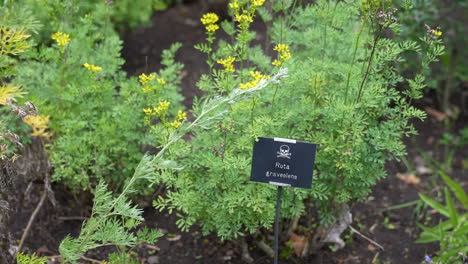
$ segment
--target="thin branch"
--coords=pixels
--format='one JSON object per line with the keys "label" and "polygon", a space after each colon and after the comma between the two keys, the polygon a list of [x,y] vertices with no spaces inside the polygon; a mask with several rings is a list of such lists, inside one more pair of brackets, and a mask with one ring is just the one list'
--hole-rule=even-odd
{"label": "thin branch", "polygon": [[275,254],[274,250],[269,246],[262,240],[259,240],[255,241],[256,245],[261,249],[269,256],[274,256]]}
{"label": "thin branch", "polygon": [[78,216],[62,216],[57,218],[60,220],[65,221],[75,221],[73,220],[79,221],[83,221],[88,219],[88,217]]}
{"label": "thin branch", "polygon": [[384,251],[384,250],[383,246],[382,246],[373,240],[364,235],[350,225],[349,224],[349,228],[354,232],[361,236],[361,237],[365,239],[374,245],[378,247]]}
{"label": "thin branch", "polygon": [[44,192],[41,197],[39,202],[31,216],[29,220],[26,228],[21,238],[20,242],[18,246],[17,253],[21,252],[22,247],[26,238],[35,219],[38,213],[43,205],[48,193],[47,188],[44,188]]}
{"label": "thin branch", "polygon": [[94,263],[98,263],[100,264],[104,262],[97,260],[83,256],[80,256],[81,259]]}

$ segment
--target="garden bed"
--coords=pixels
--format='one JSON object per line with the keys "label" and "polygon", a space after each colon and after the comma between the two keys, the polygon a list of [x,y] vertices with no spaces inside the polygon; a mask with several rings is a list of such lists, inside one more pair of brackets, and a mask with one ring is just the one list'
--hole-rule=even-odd
{"label": "garden bed", "polygon": [[[339,264],[354,263],[420,263],[426,254],[430,255],[438,249],[436,244],[414,244],[421,230],[414,223],[424,221],[434,222],[439,216],[423,211],[417,211],[414,206],[391,210],[389,207],[417,200],[419,191],[429,192],[440,180],[424,175],[416,175],[422,182],[413,184],[397,177],[397,174],[404,174],[409,169],[401,162],[392,161],[387,163],[386,168],[388,177],[380,182],[373,188],[373,192],[365,202],[352,204],[351,211],[353,218],[352,226],[364,236],[346,230],[345,235],[346,248],[333,252],[327,247],[322,248],[317,254],[302,258],[295,256],[295,252],[283,243],[281,245],[281,263],[335,263]],[[202,14],[208,11],[216,11],[220,14],[226,14],[222,7],[224,3],[207,6],[197,2],[171,8],[163,12],[156,12],[151,21],[151,26],[139,28],[132,32],[123,33],[124,47],[122,53],[126,62],[124,68],[130,76],[160,70],[160,53],[174,42],[181,42],[182,46],[175,59],[185,64],[182,83],[185,107],[191,106],[194,97],[202,94],[195,86],[201,74],[208,71],[204,55],[192,47],[205,39],[205,31],[199,20]],[[240,245],[230,241],[221,241],[214,235],[203,236],[200,227],[196,225],[187,232],[181,232],[175,224],[177,218],[176,213],[160,212],[156,211],[146,202],[156,197],[147,197],[141,204],[144,208],[144,226],[159,228],[165,235],[154,245],[141,245],[137,247],[138,257],[143,263],[171,263],[175,264],[196,263],[242,263],[241,257],[242,251]],[[58,255],[58,244],[67,235],[78,236],[83,220],[89,217],[92,206],[92,196],[88,193],[73,193],[61,184],[57,183],[52,185],[57,202],[55,207],[47,201],[39,213],[30,231],[24,246],[28,251],[47,256]],[[10,225],[14,242],[19,240],[30,217],[41,197],[42,184],[29,184],[23,179],[17,179],[13,195],[7,198],[13,211],[10,216]],[[421,159],[421,152],[430,155],[438,150],[437,142],[442,138],[443,124],[430,116],[425,121],[415,123],[420,135],[405,140],[409,153],[406,159],[411,165]],[[453,163],[453,170],[450,175],[456,179],[467,189],[466,171],[463,171],[463,160],[467,153],[467,149],[456,153]],[[254,238],[249,236],[247,240],[251,254],[256,263],[272,263],[272,259],[255,245]],[[89,252],[86,256],[91,259],[104,260],[109,252],[115,248],[102,248]],[[311,235],[315,228],[300,220],[296,233],[300,235]],[[259,33],[255,42],[263,44],[266,33],[264,25],[257,22],[253,26]],[[468,119],[460,117],[453,127],[453,132],[468,125]],[[428,96],[417,104],[422,109],[435,102]],[[369,239],[382,246],[384,250],[367,240]],[[165,195],[165,189],[161,189],[160,195]]]}

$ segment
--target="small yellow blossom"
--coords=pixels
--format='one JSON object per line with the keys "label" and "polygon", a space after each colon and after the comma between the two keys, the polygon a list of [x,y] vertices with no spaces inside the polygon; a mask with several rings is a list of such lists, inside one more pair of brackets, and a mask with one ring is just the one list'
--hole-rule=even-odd
{"label": "small yellow blossom", "polygon": [[252,88],[256,86],[256,82],[254,81],[249,81],[251,82],[241,83],[240,82],[239,88],[242,89],[248,89]]}
{"label": "small yellow blossom", "polygon": [[166,81],[162,78],[158,78],[156,79],[159,84],[166,84]]}
{"label": "small yellow blossom", "polygon": [[158,107],[153,108],[154,113],[157,115],[161,115],[161,113],[167,110],[170,104],[171,103],[165,100],[164,100],[159,103]]}
{"label": "small yellow blossom", "polygon": [[8,104],[9,101],[14,101],[16,97],[22,97],[23,93],[24,94],[19,87],[15,86],[5,85],[7,86],[0,86],[0,105],[4,105]]}
{"label": "small yellow blossom", "polygon": [[151,91],[152,89],[152,87],[150,86],[146,86],[142,88],[142,91],[145,93],[147,93]]}
{"label": "small yellow blossom", "polygon": [[236,15],[235,17],[235,21],[236,21],[242,24],[251,23],[253,22],[253,17],[249,15],[243,14],[241,15]]}
{"label": "small yellow blossom", "polygon": [[143,85],[145,85],[151,81],[155,78],[156,78],[156,74],[154,73],[150,73],[152,74],[146,75],[145,73],[141,73],[143,74],[139,75],[139,82]]}
{"label": "small yellow blossom", "polygon": [[233,64],[233,63],[235,60],[235,58],[231,56],[229,56],[225,59],[223,59],[217,60],[217,63],[221,64],[225,67],[225,71],[234,72],[235,70]]}
{"label": "small yellow blossom", "polygon": [[278,51],[279,59],[276,59],[271,63],[275,66],[281,66],[283,63],[291,58],[291,55],[290,50],[288,45],[284,44],[277,44],[274,49],[276,51]]}
{"label": "small yellow blossom", "polygon": [[39,115],[33,116],[35,115],[29,115],[23,119],[24,122],[30,126],[33,130],[32,136],[34,136],[48,138],[51,136],[51,133],[45,131],[48,129],[48,125],[50,118],[49,116],[43,115]]}
{"label": "small yellow blossom", "polygon": [[252,3],[253,5],[259,7],[257,6],[262,6],[264,4],[265,0],[253,0]]}
{"label": "small yellow blossom", "polygon": [[180,120],[184,120],[188,117],[187,116],[186,112],[185,112],[181,110],[179,110],[177,116],[177,120],[182,121]]}
{"label": "small yellow blossom", "polygon": [[218,15],[214,13],[205,13],[201,19],[200,19],[203,25],[215,24],[219,19]]}
{"label": "small yellow blossom", "polygon": [[262,74],[258,71],[250,71],[250,75],[254,78],[255,81],[259,81],[263,79],[269,79],[272,77],[268,75],[264,75]]}
{"label": "small yellow blossom", "polygon": [[267,79],[271,78],[271,77],[267,75],[263,75],[258,71],[251,71],[250,74],[253,78],[254,79],[250,81],[245,83],[240,83],[239,88],[242,89],[249,89],[257,86],[262,79]]}
{"label": "small yellow blossom", "polygon": [[171,126],[175,128],[178,128],[181,124],[181,122],[177,120],[174,120],[174,121],[170,123],[170,127]]}
{"label": "small yellow blossom", "polygon": [[153,109],[151,108],[147,108],[143,109],[143,110],[146,116],[150,116],[155,115],[153,113]]}
{"label": "small yellow blossom", "polygon": [[164,100],[160,102],[158,107],[160,107],[160,109],[164,111],[165,110],[167,110],[170,104],[171,103],[165,100]]}
{"label": "small yellow blossom", "polygon": [[53,34],[52,34],[51,38],[56,41],[59,46],[63,46],[67,45],[70,41],[70,35],[62,32],[57,32]]}
{"label": "small yellow blossom", "polygon": [[214,32],[219,29],[219,25],[215,24],[210,24],[206,26],[206,30],[209,32]]}
{"label": "small yellow blossom", "polygon": [[438,30],[434,30],[434,35],[438,36],[438,37],[442,35],[442,32]]}
{"label": "small yellow blossom", "polygon": [[86,63],[82,65],[87,69],[91,71],[97,72],[102,70],[102,67],[97,66],[90,64]]}
{"label": "small yellow blossom", "polygon": [[217,15],[214,13],[207,13],[203,15],[201,19],[200,19],[203,25],[205,25],[205,27],[208,32],[209,33],[213,33],[217,30],[219,29],[219,25],[216,24],[216,23],[219,19],[218,15]]}
{"label": "small yellow blossom", "polygon": [[235,11],[237,11],[240,7],[238,1],[239,0],[232,0],[230,4],[229,3],[229,7],[233,9]]}

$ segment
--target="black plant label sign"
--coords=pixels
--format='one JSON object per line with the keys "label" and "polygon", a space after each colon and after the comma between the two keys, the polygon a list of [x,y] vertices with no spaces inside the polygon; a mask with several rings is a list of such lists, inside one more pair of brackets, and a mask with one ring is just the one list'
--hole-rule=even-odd
{"label": "black plant label sign", "polygon": [[266,183],[280,186],[295,187],[310,189],[312,184],[312,180],[315,158],[316,148],[316,144],[296,141],[291,139],[259,137],[257,142],[254,145],[251,175],[250,181]]}

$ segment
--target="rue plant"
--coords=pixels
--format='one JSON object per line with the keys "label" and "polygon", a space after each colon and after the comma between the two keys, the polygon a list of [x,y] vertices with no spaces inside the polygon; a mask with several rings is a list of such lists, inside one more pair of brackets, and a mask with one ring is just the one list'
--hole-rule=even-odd
{"label": "rue plant", "polygon": [[[234,16],[231,21],[215,21],[230,36],[230,40],[214,40],[208,27],[208,43],[196,46],[207,54],[210,73],[202,76],[197,86],[208,95],[230,93],[236,86],[247,87],[267,78],[280,65],[288,68],[290,77],[279,85],[263,90],[250,100],[231,105],[229,111],[214,129],[196,128],[189,139],[169,151],[171,158],[185,169],[176,171],[161,171],[156,181],[169,187],[166,195],[160,197],[153,203],[157,208],[180,212],[177,225],[184,230],[198,222],[205,233],[216,232],[222,239],[230,239],[249,234],[261,235],[262,227],[269,229],[273,224],[276,195],[275,186],[249,182],[252,145],[258,136],[289,138],[319,144],[312,190],[290,189],[285,193],[281,207],[282,215],[289,218],[300,217],[305,211],[308,199],[319,212],[321,226],[310,244],[316,248],[330,239],[327,235],[347,211],[347,205],[357,200],[363,200],[377,181],[385,177],[384,164],[389,160],[406,155],[402,137],[417,133],[409,122],[413,118],[424,119],[425,113],[411,105],[412,100],[421,98],[425,75],[417,72],[411,76],[403,75],[402,70],[406,53],[411,53],[420,64],[420,69],[425,68],[444,52],[438,35],[428,32],[419,42],[387,38],[390,32],[396,36],[401,33],[397,12],[385,1],[343,2],[321,0],[303,7],[273,2],[280,18],[267,13],[269,8],[261,9],[256,1],[230,1],[228,12]],[[270,33],[275,48],[264,52],[261,47],[250,44],[257,34],[249,29],[258,8],[263,16],[272,18]],[[267,56],[266,52],[277,52],[274,58]],[[200,99],[196,99],[194,105],[196,110]]]}

